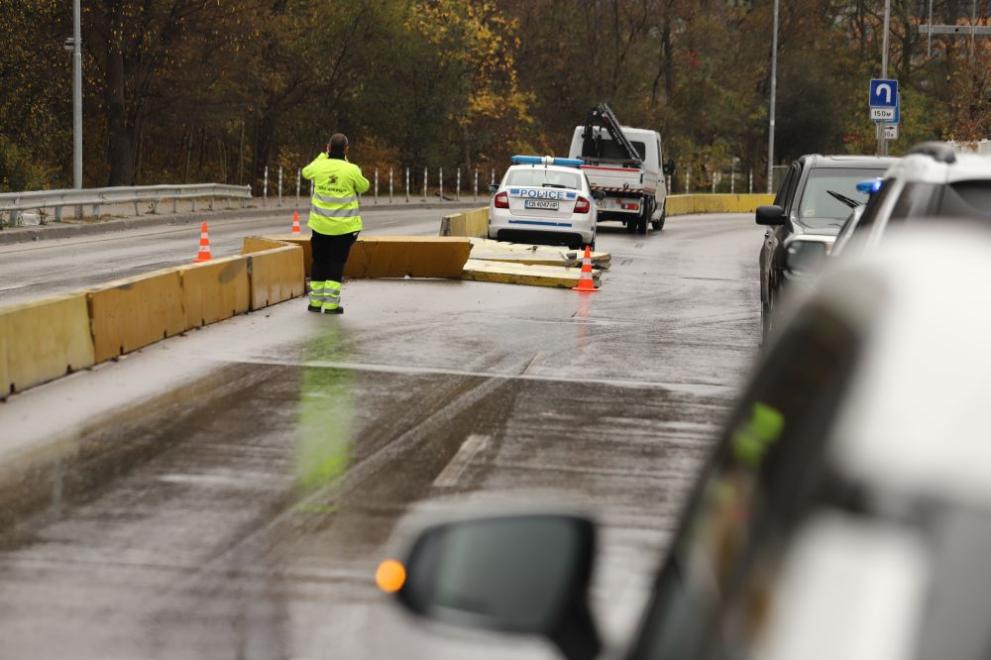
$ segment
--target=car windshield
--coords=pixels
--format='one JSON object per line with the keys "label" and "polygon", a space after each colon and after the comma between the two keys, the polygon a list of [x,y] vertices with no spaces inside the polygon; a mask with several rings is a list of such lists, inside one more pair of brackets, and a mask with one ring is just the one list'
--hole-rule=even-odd
{"label": "car windshield", "polygon": [[506,185],[523,186],[581,189],[580,176],[578,172],[568,172],[537,167],[533,168],[511,170],[507,176]]}
{"label": "car windshield", "polygon": [[852,211],[850,203],[865,204],[869,197],[855,188],[858,182],[876,177],[883,173],[883,169],[873,168],[825,168],[811,170],[799,206],[798,218],[804,225],[815,227],[840,227]]}

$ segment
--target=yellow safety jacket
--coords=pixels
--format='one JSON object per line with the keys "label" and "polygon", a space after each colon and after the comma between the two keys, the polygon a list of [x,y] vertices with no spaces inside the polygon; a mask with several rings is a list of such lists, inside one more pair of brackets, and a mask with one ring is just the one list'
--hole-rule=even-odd
{"label": "yellow safety jacket", "polygon": [[366,192],[370,185],[358,166],[342,159],[328,157],[327,153],[322,153],[302,170],[302,176],[313,182],[313,191],[308,222],[309,229],[324,235],[339,235],[357,232],[362,229],[362,220],[360,215],[358,194]]}

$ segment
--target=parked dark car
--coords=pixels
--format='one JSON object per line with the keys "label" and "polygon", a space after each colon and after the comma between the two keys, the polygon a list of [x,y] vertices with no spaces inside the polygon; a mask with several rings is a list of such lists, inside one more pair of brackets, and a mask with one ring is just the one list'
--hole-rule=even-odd
{"label": "parked dark car", "polygon": [[768,227],[759,256],[762,329],[765,338],[773,326],[773,310],[787,277],[788,263],[788,248],[797,239],[815,237],[819,240],[803,240],[791,250],[796,253],[796,260],[806,263],[812,258],[809,253],[817,251],[824,255],[853,208],[868,201],[868,195],[857,190],[857,183],[867,179],[880,177],[897,159],[871,156],[837,156],[807,155],[800,158],[790,166],[772,204],[757,208],[756,223]]}

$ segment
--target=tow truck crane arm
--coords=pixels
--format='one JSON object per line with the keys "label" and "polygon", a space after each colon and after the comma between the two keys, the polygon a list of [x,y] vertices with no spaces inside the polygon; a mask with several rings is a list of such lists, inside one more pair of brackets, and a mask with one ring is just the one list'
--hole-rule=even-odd
{"label": "tow truck crane arm", "polygon": [[601,138],[598,131],[592,130],[596,128],[604,128],[609,134],[613,141],[624,149],[627,155],[627,162],[639,167],[643,162],[636,150],[626,137],[620,128],[620,124],[608,104],[603,102],[590,110],[586,117],[583,135],[583,141],[582,156],[590,158],[601,158]]}

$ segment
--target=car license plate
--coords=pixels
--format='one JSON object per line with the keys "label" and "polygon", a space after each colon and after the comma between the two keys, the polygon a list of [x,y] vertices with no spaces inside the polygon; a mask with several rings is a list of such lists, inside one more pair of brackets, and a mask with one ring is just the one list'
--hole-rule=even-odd
{"label": "car license plate", "polygon": [[559,202],[552,200],[528,199],[524,201],[524,208],[529,209],[559,210]]}

